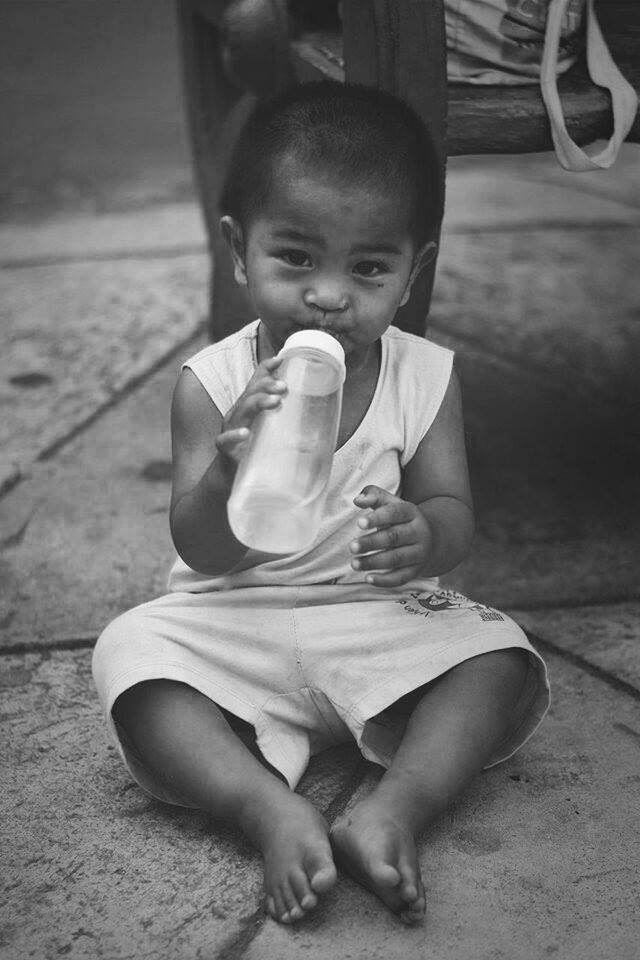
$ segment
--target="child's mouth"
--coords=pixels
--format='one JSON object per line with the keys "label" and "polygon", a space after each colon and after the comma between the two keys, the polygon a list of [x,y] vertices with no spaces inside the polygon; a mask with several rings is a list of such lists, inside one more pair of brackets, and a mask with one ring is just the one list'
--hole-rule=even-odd
{"label": "child's mouth", "polygon": [[342,344],[346,336],[344,332],[330,327],[325,324],[317,323],[313,323],[309,324],[297,324],[294,332],[298,330],[316,330],[328,334]]}

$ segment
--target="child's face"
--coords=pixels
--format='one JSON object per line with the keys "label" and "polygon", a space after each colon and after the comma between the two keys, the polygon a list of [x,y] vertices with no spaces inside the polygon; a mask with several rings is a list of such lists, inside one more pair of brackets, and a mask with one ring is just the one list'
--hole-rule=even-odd
{"label": "child's face", "polygon": [[406,301],[421,258],[409,233],[407,208],[397,197],[376,193],[356,185],[339,190],[322,179],[302,175],[278,182],[265,208],[250,222],[244,234],[238,224],[229,217],[222,223],[234,256],[237,281],[247,286],[257,315],[266,326],[273,349],[277,352],[289,335],[303,328],[325,329],[340,341],[347,355],[358,355],[379,338],[392,321],[399,306]]}

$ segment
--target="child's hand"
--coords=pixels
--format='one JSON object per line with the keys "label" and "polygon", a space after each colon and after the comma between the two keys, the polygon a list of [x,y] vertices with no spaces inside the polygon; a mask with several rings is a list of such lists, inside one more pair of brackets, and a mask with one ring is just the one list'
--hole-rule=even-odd
{"label": "child's hand", "polygon": [[418,506],[391,494],[378,486],[369,485],[353,500],[357,507],[372,510],[369,514],[360,518],[358,522],[364,533],[350,544],[351,551],[356,555],[351,562],[353,569],[372,572],[366,574],[365,580],[377,586],[399,586],[419,575],[428,559],[431,545],[431,534],[428,523]]}
{"label": "child's hand", "polygon": [[263,410],[277,408],[286,390],[286,385],[273,374],[282,361],[277,357],[273,357],[262,362],[257,368],[247,387],[234,406],[224,419],[222,431],[216,439],[216,447],[223,456],[237,464],[241,459],[249,437],[251,427],[257,415]]}

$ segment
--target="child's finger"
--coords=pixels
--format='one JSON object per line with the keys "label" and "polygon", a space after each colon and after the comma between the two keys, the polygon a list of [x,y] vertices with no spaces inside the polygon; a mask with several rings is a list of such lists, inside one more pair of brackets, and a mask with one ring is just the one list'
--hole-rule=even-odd
{"label": "child's finger", "polygon": [[423,558],[423,553],[421,548],[417,543],[391,550],[384,550],[359,556],[352,559],[351,564],[354,569],[366,571],[375,570],[394,570],[419,564]]}
{"label": "child's finger", "polygon": [[408,524],[394,524],[380,529],[376,528],[371,529],[367,534],[356,538],[350,544],[350,551],[357,555],[375,551],[393,549],[415,543],[416,539],[413,527]]}
{"label": "child's finger", "polygon": [[371,513],[359,517],[357,523],[361,530],[379,529],[395,525],[408,524],[415,518],[416,510],[415,505],[397,498],[385,502],[378,507],[371,508]]}
{"label": "child's finger", "polygon": [[224,431],[219,434],[216,440],[217,444],[225,447],[245,441],[248,437],[250,432],[248,428],[244,427],[240,427],[236,428],[230,429]]}
{"label": "child's finger", "polygon": [[277,379],[272,376],[266,376],[252,382],[250,393],[254,394],[266,393],[283,395],[287,389],[285,381]]}
{"label": "child's finger", "polygon": [[365,577],[365,581],[373,586],[386,587],[394,587],[401,586],[414,578],[418,574],[419,570],[415,565],[394,570],[368,572]]}
{"label": "child's finger", "polygon": [[393,499],[397,499],[386,490],[376,485],[367,485],[354,499],[354,504],[361,508],[375,508]]}
{"label": "child's finger", "polygon": [[249,430],[245,427],[238,428],[227,430],[219,434],[216,440],[216,448],[223,454],[233,459],[237,459],[249,436]]}
{"label": "child's finger", "polygon": [[274,409],[281,404],[282,398],[279,393],[274,393],[256,392],[245,397],[243,401],[235,410],[233,416],[233,428],[248,426],[252,424],[258,414],[263,410],[270,409]]}
{"label": "child's finger", "polygon": [[261,369],[268,372],[272,372],[279,367],[283,359],[279,356],[275,356],[265,360],[260,363],[256,369],[257,374]]}

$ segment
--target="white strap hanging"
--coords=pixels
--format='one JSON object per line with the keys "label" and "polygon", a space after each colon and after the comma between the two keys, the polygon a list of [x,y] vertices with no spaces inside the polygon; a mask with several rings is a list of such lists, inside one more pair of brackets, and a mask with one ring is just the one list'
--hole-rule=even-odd
{"label": "white strap hanging", "polygon": [[619,71],[610,54],[596,18],[593,0],[587,0],[586,12],[587,22],[587,68],[594,83],[609,90],[611,95],[614,130],[612,136],[604,148],[591,157],[572,140],[567,130],[557,89],[557,65],[561,26],[569,0],[551,0],[548,13],[540,79],[542,96],[549,116],[552,136],[559,162],[566,169],[576,172],[607,168],[613,164],[634,121],[638,106],[638,98],[633,88]]}

